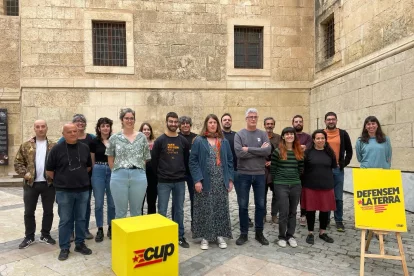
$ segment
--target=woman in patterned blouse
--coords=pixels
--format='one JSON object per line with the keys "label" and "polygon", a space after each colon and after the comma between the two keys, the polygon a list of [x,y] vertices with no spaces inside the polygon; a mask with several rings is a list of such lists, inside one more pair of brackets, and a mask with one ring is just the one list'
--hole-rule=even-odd
{"label": "woman in patterned blouse", "polygon": [[108,163],[112,171],[110,183],[110,187],[115,205],[115,218],[122,218],[126,217],[129,203],[131,217],[141,215],[141,208],[146,193],[147,183],[145,168],[146,161],[151,159],[149,147],[146,137],[143,133],[134,130],[135,120],[135,111],[129,108],[125,108],[120,111],[120,118],[122,126],[122,131],[110,137],[109,141],[109,145],[106,151],[106,155],[108,155]]}

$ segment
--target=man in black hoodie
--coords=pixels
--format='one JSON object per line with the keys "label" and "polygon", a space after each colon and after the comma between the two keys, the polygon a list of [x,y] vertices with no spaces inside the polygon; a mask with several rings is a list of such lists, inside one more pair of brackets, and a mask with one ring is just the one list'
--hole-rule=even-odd
{"label": "man in black hoodie", "polygon": [[151,165],[158,178],[158,210],[161,215],[166,216],[170,196],[171,192],[174,209],[173,219],[179,226],[179,245],[184,248],[190,247],[184,236],[184,213],[183,208],[185,196],[185,181],[188,175],[190,175],[188,166],[190,145],[185,137],[177,134],[178,124],[178,115],[174,112],[169,112],[166,116],[166,124],[167,128],[166,132],[155,140],[151,154]]}
{"label": "man in black hoodie", "polygon": [[70,123],[64,125],[62,134],[65,139],[65,142],[58,144],[50,150],[46,165],[46,170],[47,176],[53,179],[53,184],[56,190],[56,200],[58,204],[58,213],[60,218],[59,225],[59,245],[61,250],[58,259],[63,261],[69,257],[70,239],[75,223],[75,251],[85,255],[89,255],[93,253],[84,243],[86,227],[86,210],[88,202],[90,185],[88,172],[91,170],[92,165],[89,148],[87,145],[77,141],[78,130],[75,124]]}

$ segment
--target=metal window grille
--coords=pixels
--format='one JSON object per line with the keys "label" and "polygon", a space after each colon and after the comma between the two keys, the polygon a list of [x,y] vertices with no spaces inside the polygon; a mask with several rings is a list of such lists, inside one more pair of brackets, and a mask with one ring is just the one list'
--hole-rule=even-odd
{"label": "metal window grille", "polygon": [[325,55],[326,59],[331,58],[335,53],[335,30],[334,17],[333,17],[327,21],[324,25],[325,33],[324,39]]}
{"label": "metal window grille", "polygon": [[127,66],[126,39],[126,26],[125,22],[94,22],[92,27],[93,33],[93,64],[96,66]]}
{"label": "metal window grille", "polygon": [[19,16],[19,1],[17,0],[4,0],[4,1],[6,8],[6,15],[11,16]]}
{"label": "metal window grille", "polygon": [[263,69],[263,27],[236,26],[234,28],[234,68],[244,68]]}

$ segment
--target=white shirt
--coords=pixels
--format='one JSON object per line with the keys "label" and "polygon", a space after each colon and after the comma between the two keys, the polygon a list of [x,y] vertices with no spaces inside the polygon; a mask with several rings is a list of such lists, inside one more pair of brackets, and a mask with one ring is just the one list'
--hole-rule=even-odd
{"label": "white shirt", "polygon": [[45,140],[42,141],[36,140],[36,176],[34,181],[37,182],[46,181],[44,174],[46,158],[47,146],[47,141]]}

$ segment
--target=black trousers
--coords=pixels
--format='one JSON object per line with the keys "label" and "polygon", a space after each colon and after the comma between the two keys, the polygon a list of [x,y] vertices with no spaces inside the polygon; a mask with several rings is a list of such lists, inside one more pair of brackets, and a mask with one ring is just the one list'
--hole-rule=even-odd
{"label": "black trousers", "polygon": [[[316,214],[316,211],[306,211],[306,215],[307,221],[308,231],[314,231],[314,227]],[[329,212],[319,212],[319,220],[320,226],[318,227],[322,230],[326,230],[326,229],[328,222],[329,216]]]}
{"label": "black trousers", "polygon": [[147,214],[155,214],[156,212],[157,189],[158,182],[157,177],[153,171],[151,167],[150,167],[146,169],[147,185],[148,183],[145,197],[142,206],[142,214],[144,213],[143,211],[145,199],[146,198],[148,210],[147,209]]}
{"label": "black trousers", "polygon": [[301,185],[286,185],[274,184],[274,191],[276,196],[276,200],[279,208],[279,239],[283,239],[287,240],[293,236],[295,232],[296,224],[296,220],[297,206],[298,206],[301,194]]}
{"label": "black trousers", "polygon": [[43,211],[42,226],[41,233],[43,236],[50,235],[50,231],[52,226],[53,220],[53,206],[55,199],[55,188],[52,186],[48,186],[47,182],[34,182],[32,187],[25,184],[23,194],[24,205],[25,209],[24,214],[25,232],[25,236],[34,240],[36,228],[35,213],[39,196],[40,194],[42,203]]}
{"label": "black trousers", "polygon": [[278,212],[278,206],[276,201],[276,197],[274,193],[273,188],[274,184],[273,183],[269,185],[266,184],[265,191],[265,198],[264,196],[265,204],[264,202],[265,210],[265,215],[267,215],[267,195],[269,190],[271,190],[272,195],[271,206],[271,215],[273,216],[277,216]]}

